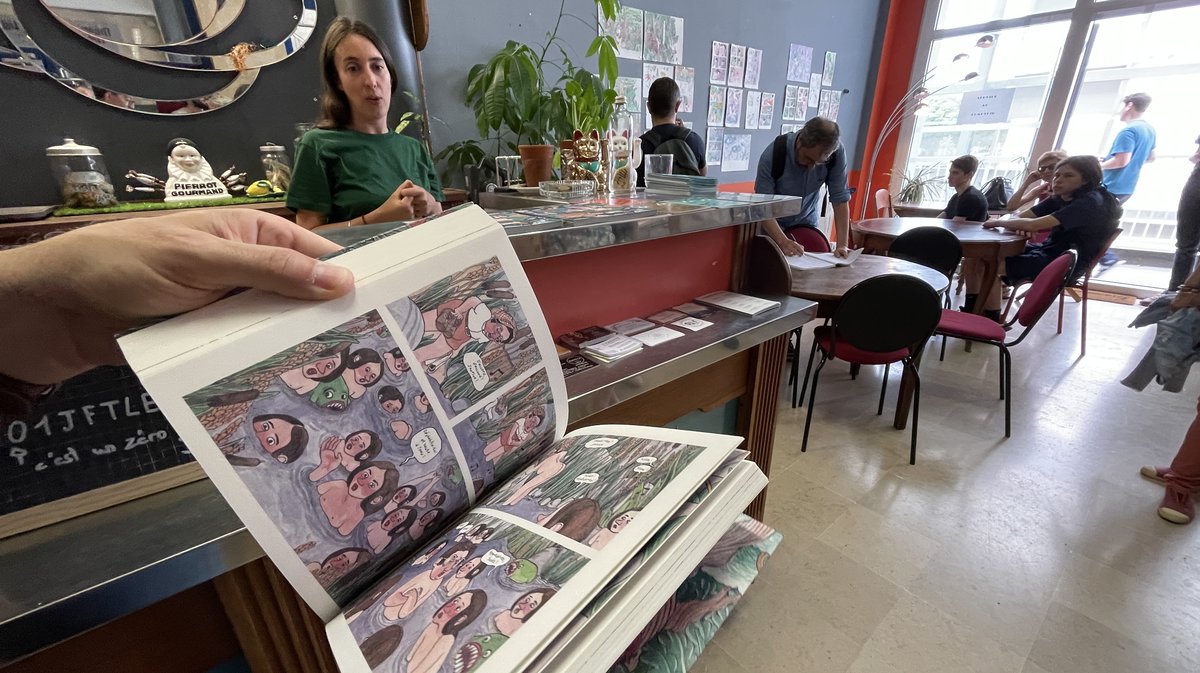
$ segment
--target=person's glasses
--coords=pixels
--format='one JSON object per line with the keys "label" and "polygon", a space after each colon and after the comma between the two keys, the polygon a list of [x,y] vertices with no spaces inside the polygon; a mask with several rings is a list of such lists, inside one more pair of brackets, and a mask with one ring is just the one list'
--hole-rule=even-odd
{"label": "person's glasses", "polygon": [[1057,167],[1054,165],[1048,165],[1044,166],[1039,166],[1037,170],[1043,173],[1047,172],[1051,172]]}

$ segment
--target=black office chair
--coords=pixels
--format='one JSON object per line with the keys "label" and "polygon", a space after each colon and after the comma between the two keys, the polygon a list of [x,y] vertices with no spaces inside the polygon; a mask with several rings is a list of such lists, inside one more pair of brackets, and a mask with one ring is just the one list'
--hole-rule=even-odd
{"label": "black office chair", "polygon": [[[944,295],[944,308],[951,309],[951,287],[954,275],[963,257],[962,246],[957,237],[948,230],[935,226],[923,226],[903,233],[894,240],[888,251],[889,256],[923,265],[936,270],[946,275],[948,282]],[[944,359],[947,338],[943,335],[940,359]]]}
{"label": "black office chair", "polygon": [[937,327],[942,313],[938,294],[924,280],[901,274],[889,274],[864,280],[853,287],[844,295],[829,325],[814,329],[814,342],[821,353],[821,359],[813,374],[801,451],[806,451],[820,371],[829,359],[838,359],[857,365],[885,365],[885,376],[877,413],[882,414],[888,369],[893,362],[901,362],[906,372],[910,372],[915,383],[912,413],[910,464],[915,464],[915,458],[919,413],[920,381],[915,364],[926,342]]}

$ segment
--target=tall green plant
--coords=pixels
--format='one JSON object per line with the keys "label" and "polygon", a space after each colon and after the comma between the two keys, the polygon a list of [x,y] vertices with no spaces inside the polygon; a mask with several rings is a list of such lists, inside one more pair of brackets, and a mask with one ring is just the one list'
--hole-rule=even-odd
{"label": "tall green plant", "polygon": [[[495,142],[494,157],[506,147],[513,154],[520,144],[556,144],[557,140],[569,137],[574,129],[606,129],[616,95],[613,89],[617,75],[616,43],[611,36],[599,35],[589,45],[587,57],[597,57],[598,75],[575,65],[565,51],[566,43],[559,35],[564,19],[573,19],[592,27],[591,22],[566,10],[566,0],[562,0],[553,29],[547,33],[546,42],[537,48],[511,40],[485,63],[473,65],[468,76],[464,102],[473,110],[480,139],[468,139],[447,146],[435,158],[446,161],[448,173],[466,166],[483,164],[489,156],[481,144]],[[620,0],[591,0],[607,20],[614,20],[620,9]]]}

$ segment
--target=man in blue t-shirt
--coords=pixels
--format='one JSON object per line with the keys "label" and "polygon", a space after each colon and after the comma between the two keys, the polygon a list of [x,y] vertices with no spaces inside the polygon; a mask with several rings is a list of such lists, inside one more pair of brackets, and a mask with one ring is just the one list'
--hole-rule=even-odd
{"label": "man in blue t-shirt", "polygon": [[[1134,93],[1123,98],[1120,119],[1127,124],[1118,134],[1102,164],[1104,183],[1109,192],[1114,195],[1122,205],[1133,195],[1143,164],[1155,160],[1156,133],[1153,127],[1142,118],[1151,101],[1151,97],[1145,93]],[[1102,267],[1109,268],[1120,260],[1110,251],[1104,255],[1100,263]]]}
{"label": "man in blue t-shirt", "polygon": [[797,132],[787,134],[787,146],[790,150],[784,163],[782,174],[776,179],[773,172],[774,146],[769,144],[760,157],[755,184],[755,193],[797,196],[803,199],[800,213],[794,216],[762,221],[764,232],[772,238],[786,256],[803,254],[803,247],[786,233],[793,228],[817,226],[819,188],[826,184],[834,215],[836,238],[835,255],[842,257],[848,255],[850,193],[847,181],[847,162],[845,149],[840,142],[840,129],[836,122],[820,117],[813,117]]}

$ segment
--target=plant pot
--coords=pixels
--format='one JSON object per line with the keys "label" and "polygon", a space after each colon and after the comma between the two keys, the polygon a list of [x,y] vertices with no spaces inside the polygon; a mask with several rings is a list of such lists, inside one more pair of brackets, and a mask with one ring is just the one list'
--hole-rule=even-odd
{"label": "plant pot", "polygon": [[517,147],[522,160],[524,172],[524,181],[527,186],[538,186],[541,182],[550,180],[552,174],[553,164],[554,146],[547,144],[542,145],[521,145]]}

